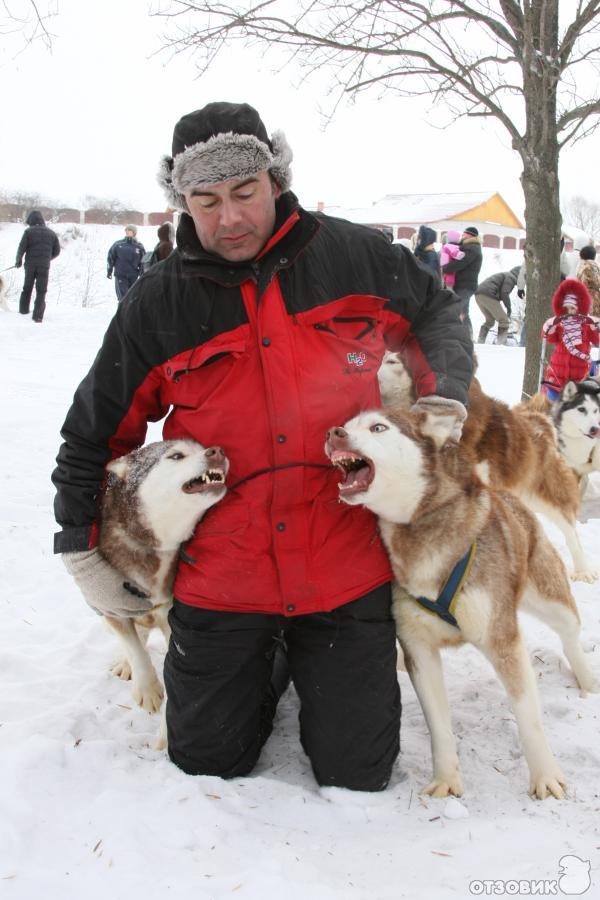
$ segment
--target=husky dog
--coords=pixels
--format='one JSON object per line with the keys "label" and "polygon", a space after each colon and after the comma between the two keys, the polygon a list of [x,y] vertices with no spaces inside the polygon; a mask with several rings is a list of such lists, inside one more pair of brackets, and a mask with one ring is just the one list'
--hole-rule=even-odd
{"label": "husky dog", "polygon": [[0,309],[5,311],[9,311],[9,306],[7,300],[7,287],[6,280],[0,274]]}
{"label": "husky dog", "polygon": [[[542,513],[562,531],[573,560],[572,579],[589,582],[596,581],[598,573],[587,560],[576,531],[576,519],[580,501],[578,477],[559,452],[556,433],[548,416],[533,405],[521,404],[511,409],[504,403],[486,395],[475,377],[469,389],[468,402],[468,415],[463,428],[461,444],[471,451],[478,466],[479,474],[491,488],[511,491],[528,505],[532,511]],[[395,366],[386,365],[385,359],[379,371],[380,391],[384,405],[408,409],[411,404],[411,397],[406,388],[406,369],[399,355],[395,354],[398,358]]]}
{"label": "husky dog", "polygon": [[556,401],[551,404],[550,413],[556,429],[559,448],[566,462],[579,475],[582,497],[587,486],[587,477],[591,472],[600,470],[600,382],[592,377],[581,382],[570,381],[563,388]]}
{"label": "husky dog", "polygon": [[[362,504],[379,516],[379,526],[397,582],[393,611],[407,668],[430,730],[433,761],[433,779],[423,790],[432,796],[462,795],[463,787],[441,666],[440,648],[470,642],[491,661],[511,700],[530,774],[530,791],[536,798],[563,797],[567,783],[544,734],[535,676],[519,629],[517,615],[519,607],[537,616],[557,632],[576,679],[583,691],[597,690],[593,674],[579,642],[580,621],[563,564],[532,513],[513,494],[491,490],[479,479],[471,452],[449,438],[457,416],[392,410],[365,412],[328,432],[325,451],[342,473],[339,498],[350,505]],[[435,602],[453,569],[475,544],[473,561],[450,608],[457,625],[445,621],[420,605],[416,597]]]}
{"label": "husky dog", "polygon": [[152,599],[154,606],[149,612],[134,619],[105,616],[107,622],[122,640],[126,658],[113,667],[112,672],[125,680],[131,678],[134,700],[146,710],[153,713],[160,708],[163,691],[145,646],[148,628],[160,627],[168,644],[170,633],[167,616],[172,602],[171,591],[181,544],[189,538],[206,511],[226,494],[225,481],[229,463],[220,447],[206,448],[193,440],[170,440],[150,444],[112,461],[106,467],[108,476],[103,498],[98,549],[124,578],[124,586],[132,592]]}

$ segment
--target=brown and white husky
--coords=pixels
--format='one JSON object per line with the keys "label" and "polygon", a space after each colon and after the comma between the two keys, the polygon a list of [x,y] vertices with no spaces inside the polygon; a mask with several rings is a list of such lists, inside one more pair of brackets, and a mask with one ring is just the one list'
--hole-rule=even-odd
{"label": "brown and white husky", "polygon": [[163,690],[145,645],[149,629],[158,627],[169,642],[168,613],[172,603],[172,587],[181,544],[189,538],[207,510],[226,494],[225,482],[229,463],[220,447],[205,447],[193,440],[170,440],[149,444],[111,462],[106,467],[108,476],[103,498],[99,542],[100,551],[117,571],[121,573],[129,590],[151,599],[154,605],[149,612],[133,619],[105,616],[106,621],[121,639],[126,656],[112,668],[113,673],[125,680],[131,678],[133,698],[148,712],[158,712],[163,698]]}
{"label": "brown and white husky", "polygon": [[[543,514],[562,531],[573,560],[571,579],[592,582],[598,578],[598,571],[586,558],[576,530],[576,520],[580,502],[579,478],[560,453],[555,430],[549,417],[531,404],[521,404],[512,408],[484,393],[478,381],[474,377],[468,393],[468,415],[462,431],[461,444],[473,454],[481,478],[494,489],[506,490],[516,495],[534,512]],[[408,409],[414,401],[413,384],[399,354],[386,352],[378,375],[382,400],[386,407]]]}
{"label": "brown and white husky", "polygon": [[[580,620],[562,561],[533,514],[513,494],[490,490],[478,476],[471,451],[450,439],[456,416],[386,410],[366,412],[327,433],[326,452],[343,475],[339,490],[340,499],[349,504],[366,506],[379,517],[379,525],[398,586],[395,591],[394,614],[407,668],[430,730],[433,760],[433,780],[423,789],[432,796],[462,795],[463,787],[442,672],[440,648],[469,642],[481,650],[494,667],[510,697],[529,769],[531,794],[539,798],[563,796],[567,783],[545,737],[535,676],[519,629],[517,613],[520,608],[534,614],[557,632],[577,682],[584,691],[598,688],[579,641]],[[419,605],[415,596],[435,602],[451,571],[475,543],[473,561],[452,609],[457,625],[451,624]]]}

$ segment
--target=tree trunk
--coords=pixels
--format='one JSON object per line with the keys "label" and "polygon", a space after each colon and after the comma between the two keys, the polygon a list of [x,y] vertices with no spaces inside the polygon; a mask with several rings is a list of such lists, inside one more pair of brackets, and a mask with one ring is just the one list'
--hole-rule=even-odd
{"label": "tree trunk", "polygon": [[561,219],[559,209],[558,148],[555,152],[541,155],[537,152],[533,167],[525,163],[521,180],[525,198],[525,216],[527,233],[525,250],[526,268],[526,330],[527,337],[525,363],[522,391],[522,399],[532,396],[538,389],[542,344],[541,331],[544,321],[553,314],[551,300],[560,280],[560,237]]}
{"label": "tree trunk", "polygon": [[542,340],[540,334],[543,323],[552,313],[551,299],[560,279],[560,236],[561,222],[559,198],[558,163],[559,153],[556,124],[556,96],[559,74],[556,64],[558,40],[558,0],[531,0],[524,8],[523,77],[526,123],[526,135],[514,146],[521,154],[523,163],[522,184],[525,200],[526,246],[526,316],[527,340],[522,399],[532,396],[538,389]]}

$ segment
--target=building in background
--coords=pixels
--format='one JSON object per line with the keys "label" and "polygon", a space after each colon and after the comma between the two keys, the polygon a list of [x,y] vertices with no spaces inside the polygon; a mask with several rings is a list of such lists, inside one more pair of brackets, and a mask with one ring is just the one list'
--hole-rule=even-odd
{"label": "building in background", "polygon": [[442,233],[450,229],[461,231],[470,224],[478,228],[484,247],[503,249],[523,249],[525,237],[525,227],[499,193],[477,192],[459,193],[415,194],[389,194],[366,208],[347,208],[319,205],[325,213],[384,230],[392,229],[394,240],[409,238],[418,231],[420,225],[428,225],[437,231],[437,240],[440,241]]}

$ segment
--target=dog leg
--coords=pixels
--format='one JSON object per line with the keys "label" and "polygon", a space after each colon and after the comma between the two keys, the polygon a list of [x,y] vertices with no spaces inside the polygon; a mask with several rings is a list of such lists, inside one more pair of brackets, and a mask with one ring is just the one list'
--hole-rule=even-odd
{"label": "dog leg", "polygon": [[[171,607],[169,603],[155,609],[155,620],[156,626],[161,630],[168,648],[171,632],[168,620],[168,613]],[[155,749],[161,751],[166,751],[168,744],[166,718],[166,708],[167,698],[165,694],[160,711],[160,724],[158,733],[155,744]]]}
{"label": "dog leg", "polygon": [[[125,656],[112,665],[110,670],[112,674],[124,681],[129,681],[132,677],[132,672],[130,663],[126,656]],[[136,631],[142,645],[145,646],[147,642],[149,634],[149,630],[138,625],[136,625]]]}
{"label": "dog leg", "polygon": [[131,668],[132,692],[135,701],[145,710],[152,713],[159,710],[163,695],[163,689],[154,669],[147,650],[141,640],[133,620],[128,619],[105,616],[107,622],[120,637],[124,646],[127,658]]}
{"label": "dog leg", "polygon": [[166,751],[168,746],[167,728],[166,721],[166,696],[160,709],[160,723],[158,732],[154,747],[158,751]]}
{"label": "dog leg", "polygon": [[568,600],[545,596],[533,585],[525,593],[522,600],[522,608],[550,627],[560,638],[564,653],[582,691],[597,693],[600,689],[580,642],[580,621],[576,606],[569,592],[569,587],[566,581],[560,586],[560,579],[556,586],[557,594],[568,598]]}
{"label": "dog leg", "polygon": [[550,794],[559,799],[565,798],[566,780],[553,754],[543,728],[541,709],[535,676],[528,654],[522,639],[518,636],[514,641],[495,650],[488,646],[480,647],[492,664],[507,690],[514,712],[524,753],[528,764],[530,775],[530,794],[538,799],[546,799]]}
{"label": "dog leg", "polygon": [[535,497],[528,496],[527,505],[535,511],[543,514],[559,528],[564,536],[573,560],[574,570],[568,574],[571,579],[592,583],[598,579],[599,575],[598,571],[591,566],[586,558],[575,527],[575,517],[572,521],[556,507],[541,501],[536,501]]}
{"label": "dog leg", "polygon": [[452,794],[458,796],[463,795],[463,785],[460,772],[455,738],[452,731],[449,706],[444,683],[441,657],[438,647],[433,647],[411,637],[409,645],[401,640],[402,649],[407,670],[423,711],[430,734],[433,764],[433,781],[423,788],[423,793],[436,797],[444,797]]}

